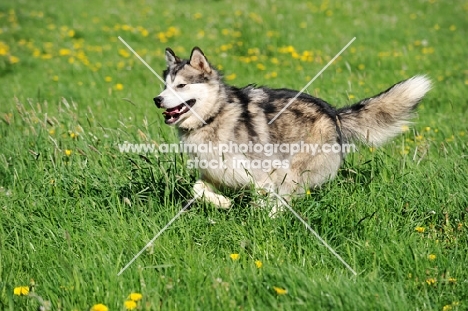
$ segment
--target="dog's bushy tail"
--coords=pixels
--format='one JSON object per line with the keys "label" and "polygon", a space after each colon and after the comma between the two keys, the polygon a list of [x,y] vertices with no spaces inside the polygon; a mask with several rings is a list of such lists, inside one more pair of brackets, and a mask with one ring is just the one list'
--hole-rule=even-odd
{"label": "dog's bushy tail", "polygon": [[382,144],[397,135],[403,131],[402,127],[410,123],[410,119],[414,116],[414,110],[420,101],[431,88],[431,83],[429,79],[424,76],[416,76],[396,84],[387,90],[378,95],[363,100],[351,106],[342,108],[337,111],[341,122],[341,128],[343,137],[346,141],[353,140],[359,140],[368,144],[377,146]]}

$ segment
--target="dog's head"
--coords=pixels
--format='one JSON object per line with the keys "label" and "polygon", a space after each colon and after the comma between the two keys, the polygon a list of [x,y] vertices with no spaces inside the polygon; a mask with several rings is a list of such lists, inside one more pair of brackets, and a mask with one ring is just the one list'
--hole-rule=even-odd
{"label": "dog's head", "polygon": [[206,119],[210,118],[217,100],[217,96],[219,88],[219,74],[209,63],[202,51],[197,46],[193,49],[189,60],[182,60],[169,48],[166,49],[166,56],[167,68],[163,73],[165,81],[165,90],[153,99],[157,107],[165,109],[163,113],[166,124],[173,125],[177,124],[180,128],[194,128],[204,123]]}

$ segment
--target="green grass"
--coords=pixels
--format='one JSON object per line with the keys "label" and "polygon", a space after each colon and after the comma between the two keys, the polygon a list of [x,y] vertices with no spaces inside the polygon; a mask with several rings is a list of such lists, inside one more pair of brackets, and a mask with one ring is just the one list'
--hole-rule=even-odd
{"label": "green grass", "polygon": [[[468,1],[325,1],[321,3],[267,1],[244,3],[240,1],[105,1],[99,2],[20,1],[0,3],[0,234],[0,310],[37,310],[38,299],[13,295],[13,288],[35,282],[34,293],[51,303],[51,310],[88,310],[99,302],[114,310],[124,310],[124,302],[132,291],[144,294],[137,307],[141,310],[464,310],[468,309],[467,171],[468,103],[466,97],[468,78],[466,39]],[[239,86],[254,84],[301,89],[353,36],[358,39],[307,90],[338,107],[381,92],[394,83],[417,74],[428,74],[435,86],[421,104],[418,117],[410,130],[377,151],[363,146],[348,158],[337,178],[310,195],[293,201],[293,207],[359,274],[355,277],[288,212],[275,219],[267,218],[268,211],[249,208],[249,191],[231,194],[236,203],[228,213],[199,202],[179,219],[119,277],[117,273],[190,199],[189,190],[198,174],[186,168],[186,155],[120,154],[117,145],[123,142],[178,142],[174,129],[165,126],[152,100],[163,86],[116,38],[121,35],[159,73],[165,68],[164,49],[167,45],[186,58],[193,46],[200,46],[213,64],[220,65],[229,83]],[[287,288],[287,295],[277,295],[272,287]],[[240,253],[239,261],[230,259],[229,254]],[[256,259],[264,264],[259,270],[255,265]]]}

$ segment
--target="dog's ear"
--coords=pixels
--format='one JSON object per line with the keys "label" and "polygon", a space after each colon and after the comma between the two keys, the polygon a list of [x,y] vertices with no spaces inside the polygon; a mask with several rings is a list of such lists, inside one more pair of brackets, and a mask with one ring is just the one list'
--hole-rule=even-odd
{"label": "dog's ear", "polygon": [[191,53],[190,60],[190,65],[196,69],[209,74],[212,70],[208,62],[208,61],[203,53],[200,48],[196,47],[194,47]]}
{"label": "dog's ear", "polygon": [[166,51],[165,55],[168,68],[169,67],[174,64],[180,62],[180,58],[175,55],[174,51],[170,48],[166,48]]}

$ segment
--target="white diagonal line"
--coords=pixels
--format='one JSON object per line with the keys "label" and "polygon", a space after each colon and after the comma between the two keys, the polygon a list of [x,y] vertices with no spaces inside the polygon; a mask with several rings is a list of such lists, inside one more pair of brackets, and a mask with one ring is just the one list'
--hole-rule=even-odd
{"label": "white diagonal line", "polygon": [[347,268],[356,276],[357,276],[357,274],[343,258],[338,254],[337,254],[335,250],[319,236],[317,232],[310,227],[300,216],[298,213],[293,210],[285,200],[276,193],[273,191],[269,191],[278,198],[284,206],[285,206],[292,212],[294,216],[300,220],[306,227],[323,245],[328,248],[330,252],[342,262],[345,266]]}
{"label": "white diagonal line", "polygon": [[186,101],[181,98],[174,89],[167,85],[163,78],[158,74],[140,57],[138,53],[131,48],[126,42],[126,41],[119,36],[118,37],[118,38],[135,56],[153,73],[161,82],[165,84],[168,89],[193,113],[197,118],[205,124],[207,123],[193,110],[191,106],[186,103]]}
{"label": "white diagonal line", "polygon": [[297,93],[295,97],[291,99],[288,103],[273,119],[269,121],[269,125],[275,121],[293,102],[297,99],[297,97],[301,95],[314,81],[317,78],[332,64],[335,59],[339,57],[339,55],[347,49],[352,43],[356,38],[355,36],[354,38],[349,41],[347,45],[331,60],[327,63],[325,67],[318,73],[307,83],[305,87],[304,87]]}
{"label": "white diagonal line", "polygon": [[155,240],[176,220],[198,197],[197,194],[193,199],[188,202],[174,217],[166,224],[166,226],[161,229],[139,252],[129,261],[125,267],[121,269],[117,276],[119,276],[137,259],[148,247],[152,245]]}

